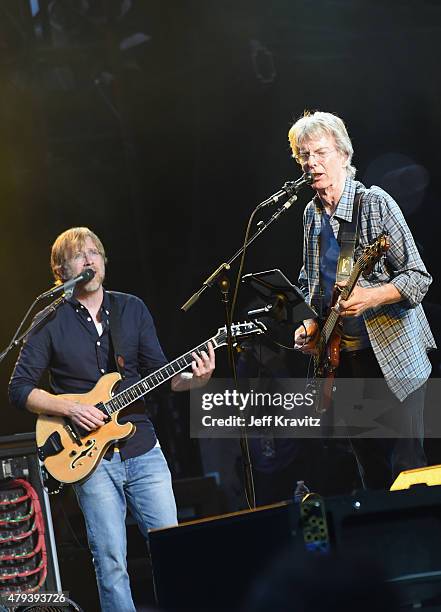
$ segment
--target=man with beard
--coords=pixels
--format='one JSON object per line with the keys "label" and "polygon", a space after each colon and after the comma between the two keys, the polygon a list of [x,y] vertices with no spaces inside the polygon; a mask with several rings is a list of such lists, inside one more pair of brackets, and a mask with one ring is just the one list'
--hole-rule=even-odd
{"label": "man with beard", "polygon": [[[62,283],[79,275],[87,269],[93,269],[94,277],[87,282],[77,284],[74,294],[63,302],[49,318],[31,332],[23,346],[12,376],[9,389],[11,403],[34,413],[67,417],[77,427],[89,432],[103,425],[106,416],[95,406],[76,402],[58,395],[86,393],[91,390],[103,374],[114,371],[123,364],[125,376],[118,390],[123,390],[168,363],[158,340],[152,317],[143,302],[133,295],[108,291],[103,288],[106,259],[104,248],[99,238],[89,228],[77,227],[64,231],[53,243],[51,255],[51,267],[55,279]],[[120,422],[136,423],[136,433],[128,439],[111,446],[93,474],[83,483],[74,485],[79,504],[83,512],[95,568],[102,611],[135,612],[126,565],[126,511],[127,505],[146,539],[149,529],[175,525],[177,520],[170,473],[142,400],[128,407]],[[178,374],[171,379],[172,389],[178,391],[205,384],[211,376],[215,366],[214,350],[210,343],[208,353],[193,354],[192,373]],[[47,369],[50,376],[51,394],[37,387],[41,377]],[[115,333],[113,311],[117,313],[119,333]],[[118,355],[114,355],[116,337],[118,336]]]}

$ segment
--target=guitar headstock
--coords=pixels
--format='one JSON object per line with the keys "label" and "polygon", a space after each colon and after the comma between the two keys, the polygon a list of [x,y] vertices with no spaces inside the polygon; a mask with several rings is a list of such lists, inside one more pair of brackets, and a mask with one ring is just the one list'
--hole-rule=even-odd
{"label": "guitar headstock", "polygon": [[372,273],[373,266],[377,263],[390,247],[390,241],[388,233],[381,233],[373,243],[365,248],[363,254],[360,259],[364,260],[363,261],[363,276],[366,276]]}
{"label": "guitar headstock", "polygon": [[[246,321],[242,323],[235,323],[231,325],[231,334],[235,345],[239,340],[243,340],[252,335],[261,334],[267,331],[267,329],[265,325],[259,321],[255,320],[256,321]],[[214,339],[218,346],[225,344],[227,344],[227,328],[225,326],[218,329],[218,331]]]}

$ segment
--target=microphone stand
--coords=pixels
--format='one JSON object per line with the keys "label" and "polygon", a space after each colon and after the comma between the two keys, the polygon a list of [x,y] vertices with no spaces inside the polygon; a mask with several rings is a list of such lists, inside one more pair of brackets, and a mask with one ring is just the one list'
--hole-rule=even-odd
{"label": "microphone stand", "polygon": [[[0,355],[0,363],[14,347],[18,345],[28,333],[49,316],[67,298],[72,296],[76,285],[80,282],[86,282],[90,280],[95,276],[95,272],[90,268],[86,268],[81,274],[74,278],[68,280],[61,284],[57,284],[41,294],[35,299],[27,311],[8,346]],[[42,300],[48,298],[52,298],[60,292],[64,293],[61,297],[56,299],[50,304],[40,313],[40,317],[38,321],[34,321],[23,334],[19,336],[20,331],[29,315],[37,303]]]}
{"label": "microphone stand", "polygon": [[9,344],[0,354],[0,363],[4,360],[11,350],[20,344],[23,339],[35,328],[41,324],[45,320],[65,301],[66,296],[64,295],[56,299],[52,302],[42,311],[38,320],[34,320],[24,332],[19,335],[22,328],[31,311],[39,301],[49,295],[52,290],[45,292],[36,298],[28,309]]}
{"label": "microphone stand", "polygon": [[[303,186],[312,182],[312,175],[306,174],[295,182],[286,182],[282,189],[272,196],[258,205],[251,214],[246,231],[244,243],[227,262],[221,263],[208,277],[197,291],[180,307],[186,313],[207,289],[217,283],[222,294],[222,301],[225,307],[225,317],[226,321],[228,354],[234,382],[237,388],[238,384],[231,333],[231,327],[238,291],[239,283],[244,261],[245,253],[249,245],[284,213],[288,210],[297,199],[297,193]],[[245,494],[249,508],[255,509],[256,505],[254,485],[246,426],[241,427],[240,443],[245,483]],[[260,221],[256,232],[248,239],[251,224],[255,215],[260,209],[277,203],[284,196],[289,196],[288,200],[280,207],[274,213],[266,222]],[[228,296],[229,282],[224,273],[231,268],[231,264],[242,254],[241,262],[237,276],[234,296],[231,309],[228,308]]]}
{"label": "microphone stand", "polygon": [[[202,284],[200,288],[180,307],[186,313],[197,301],[204,292],[207,289],[217,283],[220,277],[223,273],[231,268],[231,265],[248,247],[261,234],[284,213],[286,212],[297,199],[297,195],[295,193],[265,222],[261,221],[259,222],[257,231],[247,240],[245,244],[233,254],[228,261],[221,264],[212,272]],[[265,203],[263,202],[256,207],[252,214],[253,218],[255,214]]]}

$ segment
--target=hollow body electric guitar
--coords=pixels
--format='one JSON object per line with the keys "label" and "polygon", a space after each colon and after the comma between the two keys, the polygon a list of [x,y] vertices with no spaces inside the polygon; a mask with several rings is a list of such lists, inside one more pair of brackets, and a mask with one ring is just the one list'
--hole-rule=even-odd
{"label": "hollow body electric guitar", "polygon": [[[98,429],[88,432],[75,426],[69,418],[46,415],[39,415],[36,426],[36,438],[39,456],[48,472],[57,480],[64,483],[73,483],[85,481],[94,471],[107,450],[112,443],[129,438],[135,433],[137,427],[132,423],[119,424],[117,418],[119,412],[191,365],[194,360],[191,353],[204,351],[208,352],[208,342],[212,343],[214,349],[227,344],[227,332],[225,327],[219,329],[215,336],[119,393],[113,392],[121,378],[120,374],[116,372],[103,375],[92,390],[83,394],[72,394],[59,396],[81,403],[94,405],[106,415],[106,422]],[[246,322],[231,325],[231,335],[234,343],[251,335],[263,333],[266,329],[262,323],[252,322]]]}
{"label": "hollow body electric guitar", "polygon": [[340,300],[347,300],[356,285],[361,274],[367,275],[371,273],[373,267],[389,248],[389,237],[385,234],[381,234],[373,243],[364,249],[363,253],[354,264],[351,274],[345,286],[341,289],[336,287],[334,291],[331,308],[327,318],[321,328],[319,337],[316,347],[317,351],[314,355],[314,368],[313,379],[308,387],[314,395],[314,404],[318,413],[325,413],[331,405],[334,388],[334,378],[339,365],[340,345],[342,329],[342,318],[340,314],[339,305]]}

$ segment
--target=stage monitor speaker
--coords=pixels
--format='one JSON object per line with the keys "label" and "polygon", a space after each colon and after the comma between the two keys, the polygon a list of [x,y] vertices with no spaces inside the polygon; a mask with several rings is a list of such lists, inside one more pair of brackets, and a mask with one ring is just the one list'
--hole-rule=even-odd
{"label": "stage monitor speaker", "polygon": [[382,566],[386,579],[397,585],[403,600],[409,603],[409,607],[425,609],[425,602],[438,601],[441,610],[441,520],[441,487],[435,486],[416,485],[407,490],[395,491],[362,491],[351,496],[341,496],[326,500],[333,549],[342,554],[350,555],[354,552],[360,556],[367,556],[378,561]]}
{"label": "stage monitor speaker", "polygon": [[167,529],[152,530],[149,535],[156,597],[160,608],[166,610],[232,610],[235,604],[243,598],[256,574],[264,568],[272,557],[290,541],[295,533],[294,526],[298,519],[299,509],[288,502],[191,522]]}
{"label": "stage monitor speaker", "polygon": [[[252,583],[278,552],[292,544],[296,555],[310,554],[305,551],[303,527],[298,505],[286,503],[188,523],[173,528],[151,531],[150,542],[155,587],[158,603],[163,610],[233,610],[239,605]],[[380,565],[385,579],[396,585],[405,602],[412,608],[424,608],[428,601],[438,601],[441,608],[441,487],[420,485],[403,491],[362,491],[352,495],[325,498],[324,504],[331,551],[347,558],[362,557]]]}
{"label": "stage monitor speaker", "polygon": [[390,489],[392,491],[408,489],[410,487],[414,485],[421,484],[429,486],[441,485],[441,465],[435,465],[422,468],[418,468],[404,471],[401,472],[392,485]]}

